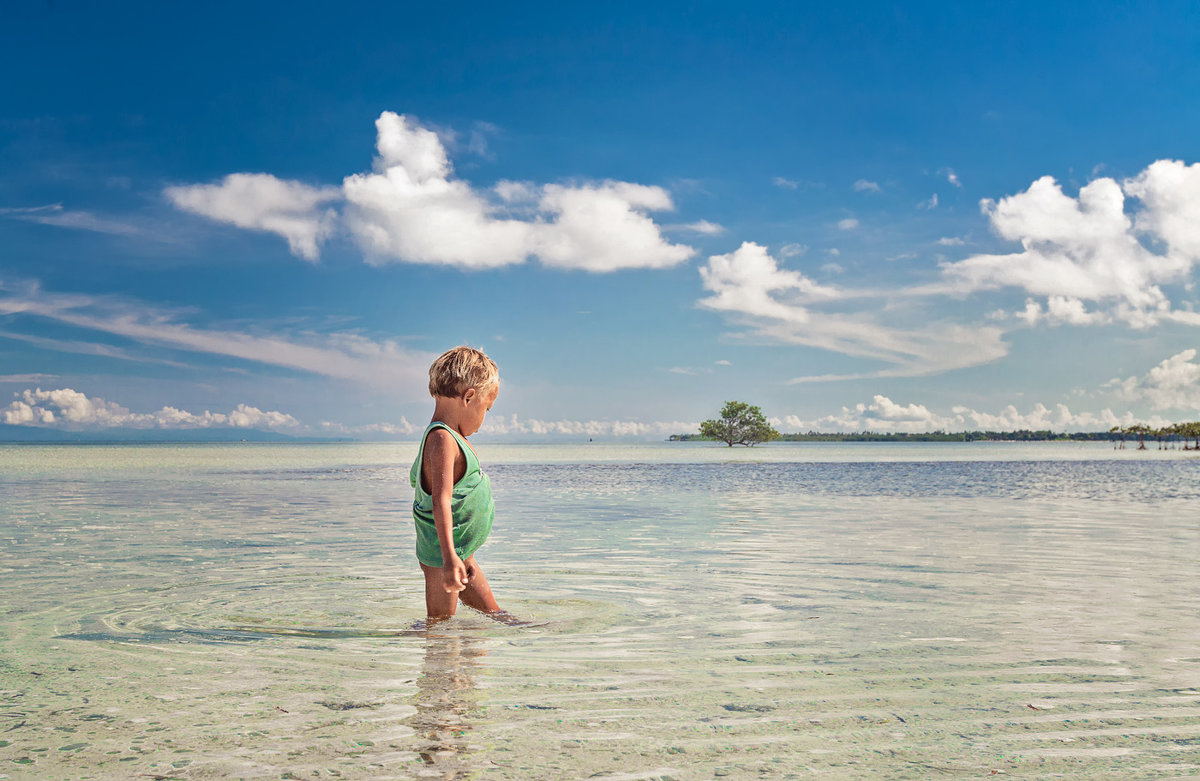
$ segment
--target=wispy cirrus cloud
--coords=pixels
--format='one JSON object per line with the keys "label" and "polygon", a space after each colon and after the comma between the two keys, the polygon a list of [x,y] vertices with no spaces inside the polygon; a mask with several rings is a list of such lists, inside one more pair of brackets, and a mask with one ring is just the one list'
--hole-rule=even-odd
{"label": "wispy cirrus cloud", "polygon": [[[274,334],[195,326],[184,319],[186,313],[156,308],[138,302],[113,297],[43,292],[35,283],[16,285],[0,282],[0,314],[42,318],[86,330],[124,337],[140,344],[222,356],[351,381],[358,384],[388,388],[424,388],[427,368],[435,355],[409,349],[392,340],[375,341],[354,332]],[[78,341],[70,346],[75,351],[81,350]]]}
{"label": "wispy cirrus cloud", "polygon": [[120,236],[145,236],[149,233],[144,228],[125,221],[109,217],[99,216],[86,210],[68,210],[58,203],[32,207],[12,207],[0,208],[0,215],[6,218],[71,229],[88,231]]}
{"label": "wispy cirrus cloud", "polygon": [[710,236],[720,235],[726,232],[725,226],[705,220],[703,220],[691,223],[674,225],[667,225],[663,226],[663,230],[675,230],[692,232]]}
{"label": "wispy cirrus cloud", "polygon": [[[747,329],[741,335],[782,344],[804,345],[882,362],[890,366],[866,376],[911,376],[929,374],[988,362],[1008,354],[1002,329],[992,326],[967,326],[950,323],[936,323],[920,329],[889,327],[869,311],[854,313],[828,311],[829,305],[857,298],[886,295],[885,291],[848,289],[819,283],[797,271],[782,268],[764,247],[747,241],[735,252],[710,257],[708,263],[700,269],[703,286],[711,295],[696,302],[700,307],[723,313],[735,324]],[[809,381],[843,379],[844,375],[798,378]]]}
{"label": "wispy cirrus cloud", "polygon": [[23,342],[43,350],[90,355],[132,362],[156,364],[188,369],[188,364],[178,361],[136,353],[126,349],[109,344],[94,341],[58,339],[10,331],[0,331],[0,338]]}
{"label": "wispy cirrus cloud", "polygon": [[26,373],[24,374],[16,374],[0,375],[0,384],[25,384],[38,383],[58,379],[58,375],[41,373]]}

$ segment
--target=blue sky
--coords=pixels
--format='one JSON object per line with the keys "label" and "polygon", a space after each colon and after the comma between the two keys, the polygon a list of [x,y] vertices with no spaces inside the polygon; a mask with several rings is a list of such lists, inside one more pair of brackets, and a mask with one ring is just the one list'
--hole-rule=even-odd
{"label": "blue sky", "polygon": [[0,106],[0,423],[77,429],[242,426],[306,435],[409,439],[430,414],[422,375],[436,353],[461,342],[485,348],[500,364],[504,388],[482,437],[633,436],[652,438],[687,429],[734,397],[757,404],[785,430],[1104,429],[1115,423],[1200,418],[1195,267],[1200,260],[1200,15],[1194,4],[1040,4],[608,4],[598,7],[528,4],[458,9],[307,4],[23,4],[9,11],[0,39],[0,60],[9,74]]}

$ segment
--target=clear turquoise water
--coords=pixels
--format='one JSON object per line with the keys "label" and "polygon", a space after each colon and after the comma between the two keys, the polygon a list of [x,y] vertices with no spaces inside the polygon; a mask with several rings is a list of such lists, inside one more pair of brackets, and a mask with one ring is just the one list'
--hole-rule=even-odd
{"label": "clear turquoise water", "polygon": [[495,531],[478,557],[503,605],[533,625],[507,628],[465,609],[452,621],[424,631],[421,580],[411,550],[410,445],[3,446],[0,456],[0,778],[390,778],[601,779],[1018,777],[1023,778],[1168,778],[1200,775],[1200,461],[1190,451],[1114,451],[1104,444],[775,445],[748,450],[666,443],[653,445],[480,445],[499,506]]}

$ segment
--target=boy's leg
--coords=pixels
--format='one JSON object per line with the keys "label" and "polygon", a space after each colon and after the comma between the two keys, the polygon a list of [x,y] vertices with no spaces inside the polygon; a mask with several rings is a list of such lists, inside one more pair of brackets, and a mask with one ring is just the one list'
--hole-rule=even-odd
{"label": "boy's leg", "polygon": [[495,600],[485,575],[472,555],[465,561],[469,574],[469,581],[466,587],[459,595],[464,603],[470,607],[485,613],[499,612],[500,608]]}
{"label": "boy's leg", "polygon": [[424,575],[427,612],[428,618],[447,618],[455,614],[459,594],[452,592],[447,592],[443,585],[441,568],[431,567],[421,563],[421,568]]}

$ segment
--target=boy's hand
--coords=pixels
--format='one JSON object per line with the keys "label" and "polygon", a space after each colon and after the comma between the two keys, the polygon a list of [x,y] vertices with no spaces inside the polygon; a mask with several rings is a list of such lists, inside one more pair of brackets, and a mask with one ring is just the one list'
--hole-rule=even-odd
{"label": "boy's hand", "polygon": [[463,591],[469,582],[469,572],[465,563],[459,557],[455,557],[442,566],[443,586],[447,592],[455,593]]}

